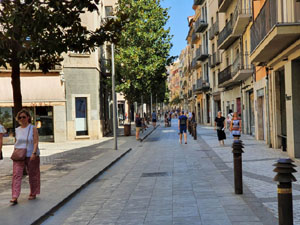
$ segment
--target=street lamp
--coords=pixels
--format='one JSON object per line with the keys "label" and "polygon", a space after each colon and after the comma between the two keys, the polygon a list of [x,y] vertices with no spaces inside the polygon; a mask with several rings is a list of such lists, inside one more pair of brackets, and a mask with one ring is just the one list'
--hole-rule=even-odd
{"label": "street lamp", "polygon": [[[114,55],[114,49],[115,47],[113,41],[111,44],[111,51],[112,73],[112,86],[113,104],[113,127],[114,145],[114,150],[118,150],[117,141],[117,109],[116,100],[115,83],[115,72]],[[110,19],[115,19],[118,17],[114,16],[108,16],[105,18]]]}

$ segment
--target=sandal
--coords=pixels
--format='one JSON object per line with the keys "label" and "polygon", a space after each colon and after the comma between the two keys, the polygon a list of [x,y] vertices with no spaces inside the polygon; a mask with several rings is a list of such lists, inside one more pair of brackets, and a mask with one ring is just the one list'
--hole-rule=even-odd
{"label": "sandal", "polygon": [[14,198],[10,200],[10,204],[11,203],[14,205],[18,203],[18,200],[15,198]]}
{"label": "sandal", "polygon": [[36,196],[34,195],[29,195],[28,200],[32,200],[36,199]]}

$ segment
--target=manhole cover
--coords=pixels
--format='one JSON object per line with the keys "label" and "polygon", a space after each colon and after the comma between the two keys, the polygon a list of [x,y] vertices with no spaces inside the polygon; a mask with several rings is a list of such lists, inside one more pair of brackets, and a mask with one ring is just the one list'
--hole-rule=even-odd
{"label": "manhole cover", "polygon": [[158,177],[171,176],[171,173],[165,172],[155,172],[153,173],[143,173],[141,177]]}

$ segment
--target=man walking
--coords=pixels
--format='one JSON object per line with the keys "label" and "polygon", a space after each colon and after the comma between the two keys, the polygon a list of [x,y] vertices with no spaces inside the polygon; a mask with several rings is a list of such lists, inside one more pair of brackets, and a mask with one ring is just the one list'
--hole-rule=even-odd
{"label": "man walking", "polygon": [[184,134],[184,140],[186,145],[187,143],[187,136],[186,132],[188,124],[188,119],[185,115],[183,110],[180,116],[179,115],[178,123],[178,127],[180,134],[179,133],[180,137],[180,144],[182,144],[182,134]]}
{"label": "man walking", "polygon": [[152,115],[152,119],[153,127],[156,127],[157,116],[155,111],[153,111]]}

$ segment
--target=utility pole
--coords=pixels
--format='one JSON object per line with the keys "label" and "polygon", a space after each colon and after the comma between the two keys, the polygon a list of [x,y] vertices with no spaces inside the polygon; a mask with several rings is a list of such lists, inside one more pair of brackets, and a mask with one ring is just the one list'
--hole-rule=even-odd
{"label": "utility pole", "polygon": [[112,86],[113,104],[113,126],[114,144],[114,150],[118,150],[117,141],[117,109],[116,100],[115,83],[115,72],[114,55],[114,43],[111,43],[112,65]]}

